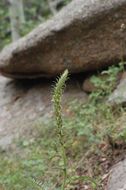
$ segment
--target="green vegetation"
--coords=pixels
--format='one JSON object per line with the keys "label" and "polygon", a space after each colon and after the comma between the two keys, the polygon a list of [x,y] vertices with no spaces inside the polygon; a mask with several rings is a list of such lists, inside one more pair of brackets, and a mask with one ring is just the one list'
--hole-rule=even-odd
{"label": "green vegetation", "polygon": [[0,159],[0,188],[6,190],[14,190],[49,189],[58,190],[63,189],[67,190],[84,187],[89,187],[93,190],[96,189],[103,190],[104,183],[103,176],[107,173],[109,168],[116,158],[113,153],[120,151],[120,147],[123,147],[126,141],[126,130],[125,126],[126,118],[126,109],[120,106],[113,107],[107,104],[106,101],[109,94],[112,90],[117,78],[117,74],[125,68],[121,63],[118,67],[110,67],[107,71],[101,72],[108,75],[103,79],[93,76],[91,80],[97,86],[96,91],[90,94],[87,103],[77,100],[70,102],[67,106],[67,114],[65,117],[63,113],[61,117],[61,98],[64,86],[67,76],[67,72],[60,78],[56,84],[53,96],[53,100],[55,109],[56,121],[56,127],[55,124],[55,119],[51,117],[50,121],[36,125],[33,130],[37,131],[37,135],[27,139],[27,137],[16,142],[17,150],[11,153],[1,152]]}
{"label": "green vegetation", "polygon": [[64,85],[65,87],[65,82],[67,79],[68,75],[68,71],[67,69],[57,81],[55,88],[54,86],[53,100],[54,106],[54,110],[56,121],[56,131],[58,138],[57,146],[58,146],[60,154],[61,160],[62,163],[63,161],[63,165],[61,169],[62,169],[63,173],[63,179],[62,188],[60,189],[65,190],[65,188],[67,181],[67,159],[65,143],[64,139],[63,124],[62,117],[61,102],[61,98],[63,93]]}
{"label": "green vegetation", "polygon": [[[65,81],[67,80],[68,76],[68,70],[66,70],[57,81],[56,85],[54,89],[53,98],[54,108],[54,112],[56,123],[56,135],[58,138],[56,143],[57,147],[57,151],[59,148],[59,156],[61,159],[62,165],[61,170],[63,173],[63,181],[62,185],[61,190],[65,190],[67,187],[67,185],[69,185],[74,181],[78,180],[87,181],[85,182],[90,181],[92,185],[94,188],[95,190],[96,185],[90,177],[73,175],[71,176],[68,175],[68,164],[67,151],[66,146],[67,148],[67,140],[65,138],[65,134],[63,126],[62,112],[61,107],[61,99],[63,92],[63,90],[65,86]],[[57,153],[56,156],[58,156]]]}

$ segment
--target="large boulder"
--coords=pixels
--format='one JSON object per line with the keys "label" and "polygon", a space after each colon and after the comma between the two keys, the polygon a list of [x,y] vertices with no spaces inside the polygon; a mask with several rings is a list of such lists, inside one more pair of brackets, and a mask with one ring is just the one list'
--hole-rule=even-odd
{"label": "large boulder", "polygon": [[6,76],[14,78],[28,78],[39,77],[43,76],[48,77],[54,76],[62,72],[66,67],[73,73],[81,72],[86,71],[95,70],[118,62],[122,56],[123,51],[124,53],[124,57],[126,56],[126,52],[122,47],[125,35],[126,13],[126,0],[73,0],[68,6],[60,11],[55,17],[50,20],[39,26],[29,34],[23,38],[16,42],[10,45],[3,50],[0,55],[0,73]]}
{"label": "large boulder", "polygon": [[[13,144],[14,139],[27,137],[30,138],[34,138],[34,133],[38,133],[37,127],[44,128],[47,124],[53,112],[51,101],[52,88],[53,82],[46,79],[24,80],[19,80],[17,81],[5,78],[0,76],[0,150],[5,150],[13,146],[14,142]],[[70,113],[68,107],[69,101],[75,100],[77,98],[83,102],[87,101],[87,95],[82,91],[78,85],[79,80],[75,79],[76,80],[70,80],[64,93],[63,100],[63,110],[66,115]]]}

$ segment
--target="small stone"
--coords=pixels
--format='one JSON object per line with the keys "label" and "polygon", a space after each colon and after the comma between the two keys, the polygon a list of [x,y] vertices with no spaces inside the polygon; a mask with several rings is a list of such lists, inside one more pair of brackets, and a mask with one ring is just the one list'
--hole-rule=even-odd
{"label": "small stone", "polygon": [[92,79],[90,77],[85,80],[84,81],[82,87],[82,88],[84,91],[85,92],[90,93],[96,90],[97,89],[93,83],[92,83],[90,79]]}

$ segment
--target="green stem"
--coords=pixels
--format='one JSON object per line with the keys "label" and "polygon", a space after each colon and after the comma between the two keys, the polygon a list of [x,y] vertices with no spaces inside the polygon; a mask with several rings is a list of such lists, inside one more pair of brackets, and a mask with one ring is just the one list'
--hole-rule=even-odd
{"label": "green stem", "polygon": [[64,146],[60,147],[62,148],[62,152],[63,164],[63,174],[64,180],[63,178],[62,190],[65,190],[65,187],[67,179],[67,158],[65,148]]}
{"label": "green stem", "polygon": [[63,130],[62,112],[61,107],[61,99],[65,85],[65,83],[68,77],[68,70],[65,70],[64,72],[59,79],[60,80],[57,80],[56,86],[55,86],[53,95],[54,109],[55,116],[56,120],[56,126],[58,139],[59,143],[58,141],[60,148],[60,152],[61,158],[63,162],[63,181],[62,185],[61,190],[65,190],[65,188],[67,180],[67,158],[65,146]]}

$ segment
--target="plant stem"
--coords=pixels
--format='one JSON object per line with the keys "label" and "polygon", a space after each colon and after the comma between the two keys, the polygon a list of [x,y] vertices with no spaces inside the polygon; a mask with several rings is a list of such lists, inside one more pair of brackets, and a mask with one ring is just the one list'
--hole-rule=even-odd
{"label": "plant stem", "polygon": [[66,189],[65,188],[67,177],[67,158],[65,148],[66,147],[62,146],[62,152],[63,164],[63,168],[64,166],[63,171],[63,177],[64,177],[62,186],[62,190]]}
{"label": "plant stem", "polygon": [[60,147],[60,152],[61,158],[63,162],[63,181],[62,185],[61,190],[65,190],[66,183],[67,179],[67,157],[66,152],[64,139],[63,126],[62,116],[61,105],[61,99],[65,85],[65,83],[68,77],[68,70],[65,70],[64,72],[59,79],[58,79],[54,89],[53,96],[54,110],[56,121],[56,126],[58,139]]}

